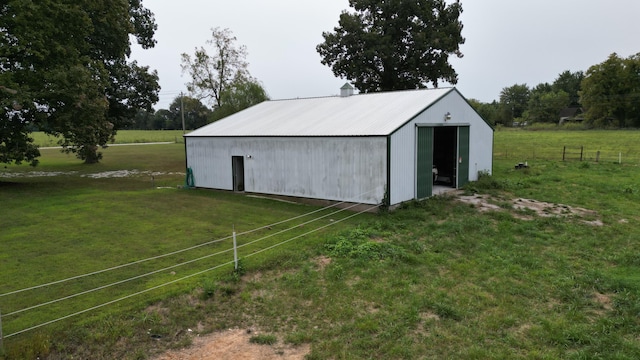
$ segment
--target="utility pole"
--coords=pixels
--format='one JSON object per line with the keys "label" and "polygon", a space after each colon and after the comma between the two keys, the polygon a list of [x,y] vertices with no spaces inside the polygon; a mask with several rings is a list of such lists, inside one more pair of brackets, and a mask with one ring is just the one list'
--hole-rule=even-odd
{"label": "utility pole", "polygon": [[182,123],[183,135],[185,132],[185,126],[184,109],[184,100],[183,102],[184,96],[182,91],[181,94],[181,111]]}

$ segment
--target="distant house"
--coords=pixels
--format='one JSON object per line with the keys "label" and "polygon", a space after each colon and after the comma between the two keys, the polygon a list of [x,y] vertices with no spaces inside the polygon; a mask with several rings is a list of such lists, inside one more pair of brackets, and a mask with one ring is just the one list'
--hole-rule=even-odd
{"label": "distant house", "polygon": [[197,187],[379,205],[385,198],[389,206],[413,199],[422,199],[432,195],[437,172],[445,187],[459,188],[469,181],[477,180],[479,172],[492,172],[493,128],[483,120],[455,88],[428,89],[352,95],[354,89],[349,86],[342,89],[341,96],[267,101],[210,124],[185,135],[186,161]]}
{"label": "distant house", "polygon": [[560,111],[559,118],[559,126],[567,122],[579,122],[583,121],[583,116],[582,118],[583,111],[581,107],[566,107]]}

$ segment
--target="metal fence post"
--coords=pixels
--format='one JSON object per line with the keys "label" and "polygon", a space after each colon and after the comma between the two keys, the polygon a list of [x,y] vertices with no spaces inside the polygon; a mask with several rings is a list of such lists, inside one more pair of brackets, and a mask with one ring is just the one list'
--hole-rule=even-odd
{"label": "metal fence post", "polygon": [[234,229],[233,234],[233,239],[234,257],[234,270],[237,270],[238,268],[238,263],[237,250],[236,233]]}

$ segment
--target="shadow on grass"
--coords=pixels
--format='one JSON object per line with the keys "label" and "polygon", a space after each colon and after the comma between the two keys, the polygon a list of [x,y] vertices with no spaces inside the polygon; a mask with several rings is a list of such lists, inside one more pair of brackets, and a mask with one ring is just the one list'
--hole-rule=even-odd
{"label": "shadow on grass", "polygon": [[0,180],[0,189],[11,188],[26,187],[29,185],[21,182],[5,181],[4,181]]}

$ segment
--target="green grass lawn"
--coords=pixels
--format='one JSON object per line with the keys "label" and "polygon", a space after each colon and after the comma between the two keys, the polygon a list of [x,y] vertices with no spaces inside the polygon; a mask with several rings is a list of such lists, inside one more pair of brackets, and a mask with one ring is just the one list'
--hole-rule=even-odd
{"label": "green grass lawn", "polygon": [[508,159],[522,161],[541,160],[562,160],[563,148],[567,147],[567,158],[574,159],[579,158],[582,146],[583,158],[592,161],[596,160],[598,152],[600,152],[600,162],[617,162],[621,159],[623,163],[631,162],[640,165],[640,148],[637,144],[640,139],[640,131],[634,130],[600,130],[578,131],[528,131],[520,128],[514,129],[504,128],[495,133],[494,150],[494,156],[495,160]]}
{"label": "green grass lawn", "polygon": [[[120,130],[115,137],[114,144],[135,143],[168,142],[184,142],[182,137],[183,133],[182,130],[160,130],[156,131],[138,130]],[[53,136],[48,135],[42,132],[35,132],[31,134],[35,144],[41,147],[53,147],[58,146],[58,138]]]}
{"label": "green grass lawn", "polygon": [[[5,359],[40,358],[145,359],[164,349],[189,345],[193,335],[184,329],[205,333],[231,328],[256,328],[262,332],[256,343],[311,344],[310,359],[418,359],[640,359],[640,226],[640,167],[632,163],[528,159],[530,168],[515,171],[513,159],[496,159],[492,176],[470,185],[466,191],[491,194],[503,211],[479,212],[477,208],[445,196],[408,204],[389,214],[364,214],[258,254],[259,250],[300,235],[316,227],[335,223],[352,213],[337,213],[310,224],[301,224],[318,214],[295,220],[292,230],[241,249],[241,271],[233,272],[230,265],[98,310],[5,339]],[[3,177],[0,182],[0,202],[5,210],[0,220],[1,293],[174,251],[228,236],[234,227],[240,232],[303,214],[316,208],[215,191],[178,189],[184,178],[184,148],[182,144],[108,148],[100,165],[83,165],[73,157],[47,149],[38,168],[8,166],[5,172],[60,171],[65,174],[54,177]],[[232,254],[223,253],[199,262],[161,272],[145,278],[2,319],[4,335],[230,261]],[[0,297],[0,310],[3,314],[122,279],[222,251],[229,243],[216,243],[187,252],[36,291]],[[517,196],[594,210],[602,226],[590,225],[575,217],[543,217],[508,209],[503,203]],[[496,132],[496,144],[538,143],[541,151],[567,141],[562,138],[542,145],[540,132],[501,132]],[[140,172],[133,177],[92,179],[80,175],[134,168]],[[241,245],[292,227],[287,222],[238,239]],[[613,144],[628,135],[622,132],[575,132]]]}

